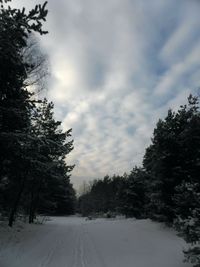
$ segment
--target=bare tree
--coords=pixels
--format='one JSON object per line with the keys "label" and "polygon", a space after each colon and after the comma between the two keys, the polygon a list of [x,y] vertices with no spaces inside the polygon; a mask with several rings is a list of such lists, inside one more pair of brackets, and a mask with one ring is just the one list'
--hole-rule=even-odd
{"label": "bare tree", "polygon": [[48,74],[49,76],[50,70],[50,66],[47,54],[43,51],[40,44],[38,39],[34,34],[30,34],[30,35],[27,41],[27,46],[23,49],[22,53],[24,61],[24,64],[27,64],[27,78],[24,85],[30,89],[32,91],[37,94],[38,94],[45,89],[46,89],[46,83]]}

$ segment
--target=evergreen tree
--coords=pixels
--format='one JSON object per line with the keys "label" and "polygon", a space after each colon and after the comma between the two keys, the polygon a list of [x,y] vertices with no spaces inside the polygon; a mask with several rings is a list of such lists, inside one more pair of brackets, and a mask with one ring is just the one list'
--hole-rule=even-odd
{"label": "evergreen tree", "polygon": [[197,175],[199,167],[197,168],[199,139],[198,135],[198,120],[196,119],[197,105],[197,99],[191,96],[188,98],[188,105],[181,106],[178,112],[172,112],[170,109],[167,116],[164,120],[159,120],[155,129],[151,144],[147,149],[144,158],[144,167],[151,178],[150,191],[149,189],[151,201],[149,205],[149,209],[152,213],[152,217],[155,218],[172,223],[176,215],[176,204],[174,201],[174,195],[177,187],[184,181],[189,181],[189,177]]}
{"label": "evergreen tree", "polygon": [[[44,211],[48,213],[67,214],[74,212],[75,196],[75,192],[70,182],[69,177],[73,167],[66,164],[66,156],[73,148],[73,141],[66,140],[71,137],[71,129],[64,133],[61,128],[61,122],[55,120],[53,116],[53,103],[49,103],[45,98],[43,101],[34,99],[34,94],[29,91],[27,87],[38,82],[38,80],[43,78],[42,68],[45,61],[41,56],[30,38],[33,31],[42,35],[48,32],[42,30],[42,22],[46,20],[47,11],[46,8],[46,2],[42,5],[37,5],[27,14],[24,8],[21,10],[12,8],[6,4],[8,1],[0,0],[1,5],[0,14],[0,87],[0,148],[1,152],[0,157],[0,206],[1,210],[9,214],[9,224],[11,227],[18,209],[29,214],[29,222],[32,223],[37,210]],[[36,73],[40,70],[39,77]]]}
{"label": "evergreen tree", "polygon": [[146,193],[146,185],[148,181],[147,176],[143,169],[135,167],[129,175],[125,174],[122,176],[112,176],[114,177],[105,176],[103,179],[95,180],[92,185],[89,191],[79,197],[79,207],[80,211],[83,215],[96,214],[94,213],[103,214],[107,214],[109,217],[112,214],[122,214],[128,217],[133,217],[133,216],[138,218],[145,217]]}
{"label": "evergreen tree", "polygon": [[140,218],[145,217],[146,194],[146,192],[147,175],[146,174],[142,168],[135,167],[128,176],[124,185],[120,193],[120,197],[121,201],[120,210],[122,214],[126,215],[126,217],[133,217]]}
{"label": "evergreen tree", "polygon": [[79,209],[81,213],[85,216],[86,215],[98,213],[99,214],[107,214],[109,216],[110,213],[114,213],[119,212],[120,200],[118,195],[118,191],[120,190],[122,183],[123,177],[119,176],[116,176],[110,177],[107,175],[102,179],[94,180],[90,187],[84,194],[79,197]]}
{"label": "evergreen tree", "polygon": [[12,226],[13,220],[22,195],[28,170],[27,166],[28,160],[26,157],[27,153],[26,152],[29,148],[28,134],[30,129],[30,115],[33,104],[31,100],[31,94],[24,85],[27,78],[27,73],[33,66],[24,61],[22,54],[22,50],[26,47],[27,43],[28,34],[33,31],[43,34],[47,32],[42,30],[42,25],[41,21],[44,21],[47,15],[46,4],[37,6],[26,15],[24,7],[22,10],[12,8],[5,3],[10,1],[5,1],[1,0],[0,17],[0,95],[0,149],[1,153],[0,160],[0,182],[2,178],[7,185],[8,191],[13,193],[12,198],[6,200],[10,203],[6,203],[10,210],[10,214],[9,225]]}
{"label": "evergreen tree", "polygon": [[[46,213],[54,213],[56,209],[60,205],[60,211],[65,202],[66,206],[61,213],[65,213],[68,205],[72,207],[74,202],[75,194],[69,180],[70,173],[74,166],[70,166],[66,164],[65,159],[66,155],[73,149],[73,141],[67,141],[67,138],[71,137],[71,129],[64,133],[61,128],[61,122],[54,119],[53,108],[53,102],[49,103],[45,98],[38,106],[32,116],[32,136],[33,144],[31,156],[32,162],[29,184],[26,192],[30,195],[29,212],[29,222],[33,222],[36,210],[38,209],[42,210],[38,204],[42,203],[43,209]],[[48,203],[45,210],[45,203]]]}
{"label": "evergreen tree", "polygon": [[188,105],[183,107],[179,113],[188,121],[185,127],[180,136],[179,141],[181,148],[182,153],[180,154],[181,160],[179,171],[184,179],[183,179],[182,183],[175,188],[174,200],[176,204],[175,211],[176,214],[175,227],[190,245],[190,249],[184,252],[187,260],[193,263],[195,267],[200,267],[200,251],[199,247],[200,233],[200,182],[199,178],[200,170],[200,114],[198,98],[190,96]]}

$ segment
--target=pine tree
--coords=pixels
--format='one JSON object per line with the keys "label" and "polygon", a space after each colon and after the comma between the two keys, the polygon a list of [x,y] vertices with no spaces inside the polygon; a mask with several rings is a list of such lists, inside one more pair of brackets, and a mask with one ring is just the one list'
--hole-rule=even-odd
{"label": "pine tree", "polygon": [[13,192],[12,199],[7,198],[7,205],[10,210],[10,214],[9,225],[12,226],[13,220],[22,195],[28,170],[27,165],[26,152],[28,149],[28,136],[30,125],[30,115],[33,104],[31,100],[31,94],[24,85],[27,78],[27,73],[33,66],[25,62],[21,51],[26,47],[27,43],[28,34],[33,31],[43,34],[47,32],[42,30],[42,25],[41,21],[44,21],[47,14],[46,4],[37,6],[26,15],[24,7],[22,10],[12,8],[5,3],[10,2],[1,0],[0,17],[0,102],[0,149],[1,153],[0,158],[0,183],[3,179],[5,183],[6,181],[8,192]]}
{"label": "pine tree", "polygon": [[179,112],[180,118],[184,117],[187,121],[187,123],[179,138],[179,142],[182,150],[181,156],[181,163],[179,169],[181,169],[181,174],[184,179],[180,185],[175,188],[174,200],[176,204],[175,211],[176,215],[175,226],[176,228],[184,238],[190,245],[189,251],[185,251],[186,260],[192,262],[195,267],[200,267],[200,251],[199,247],[200,237],[200,182],[199,178],[200,170],[200,114],[198,98],[190,96],[188,100],[188,105],[183,107]]}
{"label": "pine tree", "polygon": [[[36,153],[31,155],[32,159],[31,174],[29,184],[30,185],[27,191],[30,196],[29,211],[29,222],[33,222],[34,217],[37,209],[42,210],[39,204],[42,203],[43,209],[46,213],[55,213],[58,208],[61,213],[65,213],[68,208],[67,205],[72,207],[75,200],[75,194],[72,186],[69,181],[70,173],[74,166],[67,165],[65,161],[66,156],[73,148],[73,141],[67,141],[67,138],[71,137],[71,129],[64,133],[61,128],[61,122],[54,119],[53,107],[54,107],[52,102],[49,103],[45,98],[39,105],[33,114],[32,119],[33,126],[32,127],[33,131],[32,135],[32,139],[35,140],[33,150]],[[47,204],[45,209],[45,203]]]}
{"label": "pine tree", "polygon": [[147,176],[143,169],[142,168],[134,167],[130,174],[128,176],[125,183],[123,188],[120,193],[121,204],[120,207],[120,212],[128,217],[133,217],[140,218],[145,217],[145,206],[147,201],[146,198],[146,192]]}
{"label": "pine tree", "polygon": [[176,187],[180,185],[184,181],[189,181],[189,177],[192,175],[197,175],[197,167],[196,163],[198,158],[198,149],[199,143],[198,130],[195,134],[194,130],[198,128],[198,120],[196,121],[196,104],[197,99],[190,96],[188,100],[189,101],[188,105],[181,106],[178,112],[173,112],[169,109],[167,117],[163,120],[159,120],[155,129],[151,145],[147,148],[143,163],[145,168],[151,179],[151,197],[150,195],[151,200],[149,208],[152,212],[152,217],[172,223],[176,215],[174,197]]}

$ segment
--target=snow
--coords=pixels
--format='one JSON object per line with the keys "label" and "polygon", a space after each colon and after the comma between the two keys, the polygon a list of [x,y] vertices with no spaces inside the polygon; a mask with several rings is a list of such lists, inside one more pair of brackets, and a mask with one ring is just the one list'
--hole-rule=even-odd
{"label": "snow", "polygon": [[5,226],[1,225],[0,230],[0,267],[98,267],[192,267],[187,263],[183,263],[183,256],[182,249],[187,246],[182,239],[176,236],[175,232],[159,223],[155,223],[149,220],[120,219],[104,219],[88,220],[78,217],[54,217],[43,225],[18,225],[11,229]]}

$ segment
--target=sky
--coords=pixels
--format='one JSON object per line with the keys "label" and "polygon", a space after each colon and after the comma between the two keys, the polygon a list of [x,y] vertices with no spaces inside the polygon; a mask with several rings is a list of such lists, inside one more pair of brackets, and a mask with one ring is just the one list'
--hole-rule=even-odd
{"label": "sky", "polygon": [[[200,0],[100,0],[48,0],[48,7],[49,13],[44,27],[50,34],[41,37],[41,47],[48,56],[51,72],[48,78],[48,87],[45,94],[55,105],[55,115],[57,119],[62,121],[64,130],[71,128],[74,141],[74,149],[66,159],[67,163],[76,165],[72,175],[71,180],[76,188],[83,182],[108,175],[128,173],[136,165],[141,166],[146,147],[150,144],[153,130],[159,118],[164,118],[169,108],[177,110],[180,105],[187,102],[187,98],[190,93],[197,94],[200,82]],[[18,7],[24,5],[28,9],[36,4],[43,3],[35,0],[13,0]]]}

